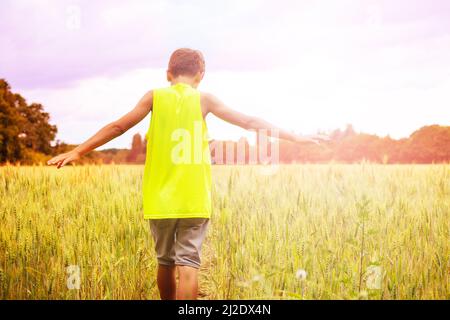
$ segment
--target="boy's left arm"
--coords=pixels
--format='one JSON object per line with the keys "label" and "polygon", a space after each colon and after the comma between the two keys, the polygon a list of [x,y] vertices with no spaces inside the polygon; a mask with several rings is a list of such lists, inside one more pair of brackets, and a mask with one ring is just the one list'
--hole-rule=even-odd
{"label": "boy's left arm", "polygon": [[205,115],[211,112],[218,117],[223,120],[234,125],[236,125],[247,130],[256,130],[265,129],[267,135],[286,140],[300,143],[303,142],[310,142],[318,144],[320,140],[325,141],[329,140],[329,137],[324,135],[314,135],[304,136],[293,133],[278,127],[260,118],[247,115],[232,109],[227,106],[221,101],[213,95],[206,93],[202,93],[202,111]]}
{"label": "boy's left arm", "polygon": [[108,124],[87,140],[72,150],[54,157],[47,162],[48,165],[56,165],[58,169],[72,161],[76,161],[85,154],[121,135],[129,129],[138,123],[152,110],[153,100],[153,92],[150,91],[142,97],[133,110],[132,110],[117,120]]}

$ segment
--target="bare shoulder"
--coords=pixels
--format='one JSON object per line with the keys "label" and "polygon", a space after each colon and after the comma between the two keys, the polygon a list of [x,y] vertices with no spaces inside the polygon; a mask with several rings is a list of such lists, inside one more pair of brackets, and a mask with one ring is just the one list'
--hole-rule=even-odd
{"label": "bare shoulder", "polygon": [[153,94],[154,90],[152,89],[148,91],[144,94],[143,99],[147,100],[148,101],[152,101],[153,99]]}
{"label": "bare shoulder", "polygon": [[200,94],[200,98],[202,103],[206,103],[208,104],[214,102],[215,99],[217,99],[214,95],[208,92],[201,91]]}
{"label": "bare shoulder", "polygon": [[200,100],[202,111],[204,117],[210,112],[211,112],[218,102],[219,101],[217,97],[212,94],[208,92],[202,92],[204,91],[200,92]]}
{"label": "bare shoulder", "polygon": [[153,102],[153,90],[150,90],[146,92],[141,99],[139,104],[143,106],[141,107],[147,108],[150,110],[152,110]]}
{"label": "bare shoulder", "polygon": [[201,100],[201,102],[207,104],[211,107],[213,107],[222,104],[222,102],[218,97],[211,93],[207,92],[200,92]]}

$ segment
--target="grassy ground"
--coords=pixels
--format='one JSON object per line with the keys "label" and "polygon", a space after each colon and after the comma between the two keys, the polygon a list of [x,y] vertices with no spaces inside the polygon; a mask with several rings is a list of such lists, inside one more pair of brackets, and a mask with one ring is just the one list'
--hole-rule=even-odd
{"label": "grassy ground", "polygon": [[[263,167],[214,166],[213,215],[209,232],[204,247],[203,265],[201,271],[201,294],[202,298],[221,299],[265,298],[272,299],[450,299],[449,269],[450,241],[450,165],[329,165],[284,165],[273,171]],[[60,170],[50,167],[0,167],[0,299],[157,299],[158,295],[155,282],[156,263],[148,223],[142,218],[141,185],[143,166],[101,166],[65,167]],[[73,280],[78,267],[81,277],[79,289],[69,290],[68,285],[77,285]]]}

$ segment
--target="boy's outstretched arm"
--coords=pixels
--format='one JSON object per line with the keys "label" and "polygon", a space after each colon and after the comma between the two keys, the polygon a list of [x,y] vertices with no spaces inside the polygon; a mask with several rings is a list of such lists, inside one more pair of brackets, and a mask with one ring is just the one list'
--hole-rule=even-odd
{"label": "boy's outstretched arm", "polygon": [[142,97],[133,110],[132,110],[117,120],[108,124],[102,128],[95,134],[87,140],[72,150],[54,157],[47,162],[48,165],[55,165],[59,168],[72,161],[75,161],[85,154],[121,135],[129,129],[138,123],[152,110],[153,100],[153,94],[151,90]]}
{"label": "boy's outstretched arm", "polygon": [[211,94],[207,93],[202,93],[202,111],[205,116],[210,112],[221,119],[227,122],[249,130],[267,129],[267,135],[295,142],[310,142],[317,143],[321,140],[329,140],[329,136],[319,135],[301,136],[278,127],[262,119],[244,114],[230,108],[217,98]]}

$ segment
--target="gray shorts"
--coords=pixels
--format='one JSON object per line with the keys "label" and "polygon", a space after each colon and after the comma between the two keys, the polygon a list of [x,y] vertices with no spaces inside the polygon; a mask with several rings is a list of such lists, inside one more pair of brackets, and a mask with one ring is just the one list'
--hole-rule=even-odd
{"label": "gray shorts", "polygon": [[209,218],[183,218],[175,219],[150,219],[150,228],[155,244],[155,249],[159,265],[181,265],[199,268],[201,261],[200,257],[202,244],[205,237],[209,222]]}

